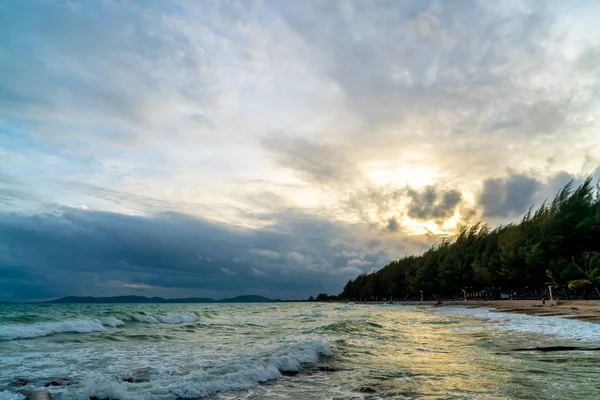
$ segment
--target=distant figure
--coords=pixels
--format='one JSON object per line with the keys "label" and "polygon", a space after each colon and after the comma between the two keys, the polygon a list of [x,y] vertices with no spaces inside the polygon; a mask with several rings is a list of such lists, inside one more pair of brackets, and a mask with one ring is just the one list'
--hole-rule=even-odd
{"label": "distant figure", "polygon": [[435,306],[441,306],[442,305],[442,301],[440,300],[438,300],[435,304]]}
{"label": "distant figure", "polygon": [[583,294],[584,300],[588,301],[587,300],[589,299],[589,295],[587,290],[584,290]]}
{"label": "distant figure", "polygon": [[544,305],[546,304],[545,300],[546,302],[545,295],[542,295],[542,304]]}

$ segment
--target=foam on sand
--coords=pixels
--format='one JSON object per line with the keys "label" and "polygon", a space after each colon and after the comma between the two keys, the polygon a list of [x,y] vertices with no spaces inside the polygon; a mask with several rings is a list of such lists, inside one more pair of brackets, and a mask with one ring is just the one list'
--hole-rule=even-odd
{"label": "foam on sand", "polygon": [[600,336],[600,324],[568,319],[557,316],[535,316],[524,314],[520,314],[496,312],[492,309],[455,307],[449,306],[438,309],[440,313],[452,315],[465,315],[489,320],[496,327],[508,330],[535,334],[550,335],[569,339],[597,341]]}

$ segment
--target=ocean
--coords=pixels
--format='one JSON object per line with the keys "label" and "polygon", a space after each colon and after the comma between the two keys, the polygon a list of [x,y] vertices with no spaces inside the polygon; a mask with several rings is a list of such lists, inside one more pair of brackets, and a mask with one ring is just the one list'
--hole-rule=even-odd
{"label": "ocean", "polygon": [[180,399],[393,399],[600,399],[600,353],[583,351],[547,353],[537,352],[514,352],[515,348],[564,345],[577,346],[599,346],[600,325],[557,317],[538,317],[459,307],[443,307],[317,303],[266,303],[262,304],[222,304],[0,305],[0,399],[23,399],[22,390],[48,390],[54,399],[88,399],[91,395],[99,398],[172,400]]}

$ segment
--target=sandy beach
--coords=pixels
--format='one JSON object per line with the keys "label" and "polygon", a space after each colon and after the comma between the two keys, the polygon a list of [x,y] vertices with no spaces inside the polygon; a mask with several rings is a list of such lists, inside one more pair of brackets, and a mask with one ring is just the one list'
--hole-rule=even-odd
{"label": "sandy beach", "polygon": [[[600,300],[546,300],[545,304],[540,300],[468,300],[466,301],[443,301],[440,306],[461,306],[473,308],[477,308],[481,307],[494,309],[498,312],[517,313],[540,316],[563,316],[565,318],[589,321],[600,321]],[[426,305],[436,305],[436,301],[427,301],[419,302],[412,301],[408,302],[394,302],[394,304],[413,305],[419,304]],[[381,304],[381,302],[369,302],[366,304]]]}

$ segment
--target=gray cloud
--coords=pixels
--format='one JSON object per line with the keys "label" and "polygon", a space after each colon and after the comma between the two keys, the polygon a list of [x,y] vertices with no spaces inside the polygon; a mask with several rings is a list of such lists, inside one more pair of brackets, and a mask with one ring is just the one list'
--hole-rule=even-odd
{"label": "gray cloud", "polygon": [[10,176],[5,174],[0,171],[0,204],[6,207],[11,206],[22,206],[25,204],[31,204],[39,200],[37,196],[24,184]]}
{"label": "gray cloud", "polygon": [[345,153],[343,146],[337,145],[331,145],[314,142],[302,137],[290,137],[279,134],[264,139],[262,143],[265,148],[281,166],[295,170],[305,179],[310,182],[323,183],[346,183],[356,178],[357,171],[354,164]]}
{"label": "gray cloud", "polygon": [[399,224],[396,218],[393,217],[388,219],[388,223],[386,229],[390,232],[397,232],[399,228]]}
{"label": "gray cloud", "polygon": [[478,201],[483,210],[484,217],[505,217],[511,215],[517,215],[522,213],[534,204],[534,198],[542,183],[535,178],[522,174],[511,174],[505,178],[496,178],[488,179],[483,182],[483,189],[479,196]]}
{"label": "gray cloud", "polygon": [[[582,51],[581,61],[565,59],[560,45],[567,37],[557,38],[555,32],[560,26],[562,11],[548,4],[531,2],[455,1],[448,2],[416,0],[403,2],[384,0],[368,2],[350,1],[341,3],[325,1],[290,3],[271,1],[287,22],[314,51],[311,55],[318,69],[340,85],[352,110],[373,125],[389,121],[406,123],[421,115],[434,122],[428,135],[471,132],[475,126],[486,132],[507,132],[534,135],[553,133],[566,125],[585,125],[584,116],[591,105],[588,101],[599,81],[593,62],[596,52]],[[541,76],[558,76],[573,82],[569,87],[558,81],[536,84]],[[588,85],[574,77],[586,76],[596,83]],[[557,46],[547,46],[549,36],[557,39]],[[447,114],[452,115],[453,122],[448,124]]]}
{"label": "gray cloud", "polygon": [[[40,9],[34,14],[24,5],[13,4],[2,7],[3,30],[10,33],[10,39],[5,35],[2,43],[4,50],[11,54],[9,67],[21,67],[21,74],[2,81],[4,92],[14,94],[27,101],[22,106],[38,105],[60,109],[68,105],[79,108],[100,110],[111,114],[130,117],[138,113],[141,104],[139,97],[148,93],[148,89],[153,87],[158,92],[167,88],[155,87],[153,80],[161,69],[176,64],[186,72],[199,71],[202,66],[201,52],[183,36],[155,35],[155,30],[160,18],[159,10],[154,8],[143,9],[135,4],[99,3],[90,5],[39,3]],[[21,51],[27,40],[34,38],[40,48],[24,57]],[[177,91],[183,94],[187,91],[204,90],[201,74],[198,74],[200,86],[183,87]],[[40,93],[37,89],[41,85],[45,87],[61,85],[63,91],[51,90]],[[61,63],[61,69],[56,68],[55,63]],[[141,12],[146,18],[137,18]],[[63,79],[68,73],[70,80]],[[114,65],[117,58],[120,65]]]}
{"label": "gray cloud", "polygon": [[437,220],[443,220],[453,215],[460,202],[462,201],[462,194],[456,190],[445,190],[432,186],[428,186],[419,191],[411,188],[406,189],[406,193],[411,200],[408,210],[408,215],[413,218],[424,220],[432,219]]}

